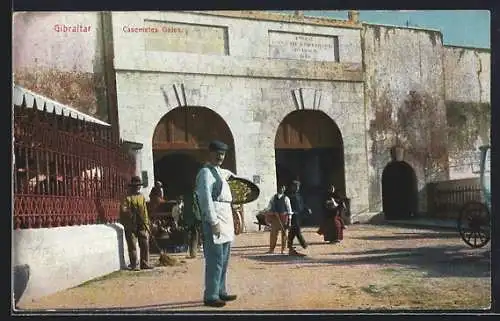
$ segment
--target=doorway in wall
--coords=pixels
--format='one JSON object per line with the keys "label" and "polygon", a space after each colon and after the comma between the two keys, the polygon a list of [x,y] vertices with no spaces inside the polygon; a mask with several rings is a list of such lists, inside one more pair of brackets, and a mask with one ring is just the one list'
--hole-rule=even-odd
{"label": "doorway in wall", "polygon": [[223,118],[207,107],[189,106],[191,107],[178,107],[170,111],[161,118],[156,126],[153,138],[154,180],[160,180],[164,184],[166,197],[171,200],[194,189],[196,174],[208,157],[207,150],[209,142],[215,139],[223,141],[231,147],[226,156],[223,166],[236,173],[233,135]]}
{"label": "doorway in wall", "polygon": [[298,110],[289,114],[283,119],[278,128],[275,140],[276,173],[278,184],[290,184],[292,180],[298,179],[301,183],[301,189],[305,202],[312,209],[312,215],[303,222],[303,226],[316,226],[320,224],[323,217],[323,202],[329,186],[333,184],[341,195],[345,196],[345,177],[343,144],[340,130],[333,120],[322,111],[314,110]]}
{"label": "doorway in wall", "polygon": [[391,161],[385,168],[382,174],[382,196],[384,217],[389,220],[400,220],[409,219],[417,215],[418,209],[418,185],[416,175],[411,165],[404,161]]}

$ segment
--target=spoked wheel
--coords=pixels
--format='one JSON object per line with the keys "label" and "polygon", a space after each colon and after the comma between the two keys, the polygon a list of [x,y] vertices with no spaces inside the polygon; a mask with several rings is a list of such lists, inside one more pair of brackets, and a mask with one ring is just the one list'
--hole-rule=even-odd
{"label": "spoked wheel", "polygon": [[462,207],[458,221],[458,230],[464,242],[472,248],[480,248],[486,245],[490,240],[490,214],[486,205],[479,202],[469,202]]}

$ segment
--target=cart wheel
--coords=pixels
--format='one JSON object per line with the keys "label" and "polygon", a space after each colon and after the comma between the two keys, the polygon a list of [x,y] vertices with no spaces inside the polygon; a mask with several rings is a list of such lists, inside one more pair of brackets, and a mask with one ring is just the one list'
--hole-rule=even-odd
{"label": "cart wheel", "polygon": [[472,248],[480,248],[486,245],[490,240],[490,214],[486,205],[480,202],[468,202],[462,207],[458,221],[458,230],[464,242]]}

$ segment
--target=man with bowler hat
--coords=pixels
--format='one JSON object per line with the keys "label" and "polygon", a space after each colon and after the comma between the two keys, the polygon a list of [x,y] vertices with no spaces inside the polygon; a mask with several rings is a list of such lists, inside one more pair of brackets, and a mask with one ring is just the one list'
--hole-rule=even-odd
{"label": "man with bowler hat", "polygon": [[216,140],[209,143],[209,162],[203,166],[197,174],[195,191],[199,202],[202,222],[203,244],[203,249],[205,260],[205,288],[203,297],[205,306],[217,307],[221,307],[225,305],[227,301],[234,301],[238,296],[228,294],[226,286],[226,276],[230,254],[231,243],[234,239],[234,230],[232,208],[231,209],[232,196],[230,188],[227,180],[232,176],[236,176],[230,171],[220,167],[224,160],[228,147],[225,143]]}
{"label": "man with bowler hat", "polygon": [[[129,269],[137,271],[143,269],[153,269],[149,264],[149,237],[147,228],[149,220],[145,197],[140,192],[143,184],[140,177],[136,176],[133,176],[129,185],[129,190],[127,195],[120,206],[120,221],[124,227],[130,262]],[[140,253],[140,263],[138,259],[136,243],[138,241]]]}

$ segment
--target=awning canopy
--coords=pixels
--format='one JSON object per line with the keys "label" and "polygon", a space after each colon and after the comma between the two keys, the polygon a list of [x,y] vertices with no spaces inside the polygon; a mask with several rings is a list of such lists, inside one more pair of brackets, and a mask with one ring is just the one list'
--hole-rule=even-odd
{"label": "awning canopy", "polygon": [[55,110],[56,113],[60,115],[62,112],[64,116],[68,116],[76,119],[76,118],[106,126],[111,126],[110,124],[100,120],[96,118],[81,112],[74,108],[57,102],[53,100],[31,91],[20,86],[14,84],[13,89],[13,98],[12,103],[17,106],[21,106],[24,97],[26,103],[26,107],[31,108],[33,107],[35,101],[38,109],[43,111],[45,104],[47,112],[51,113]]}

